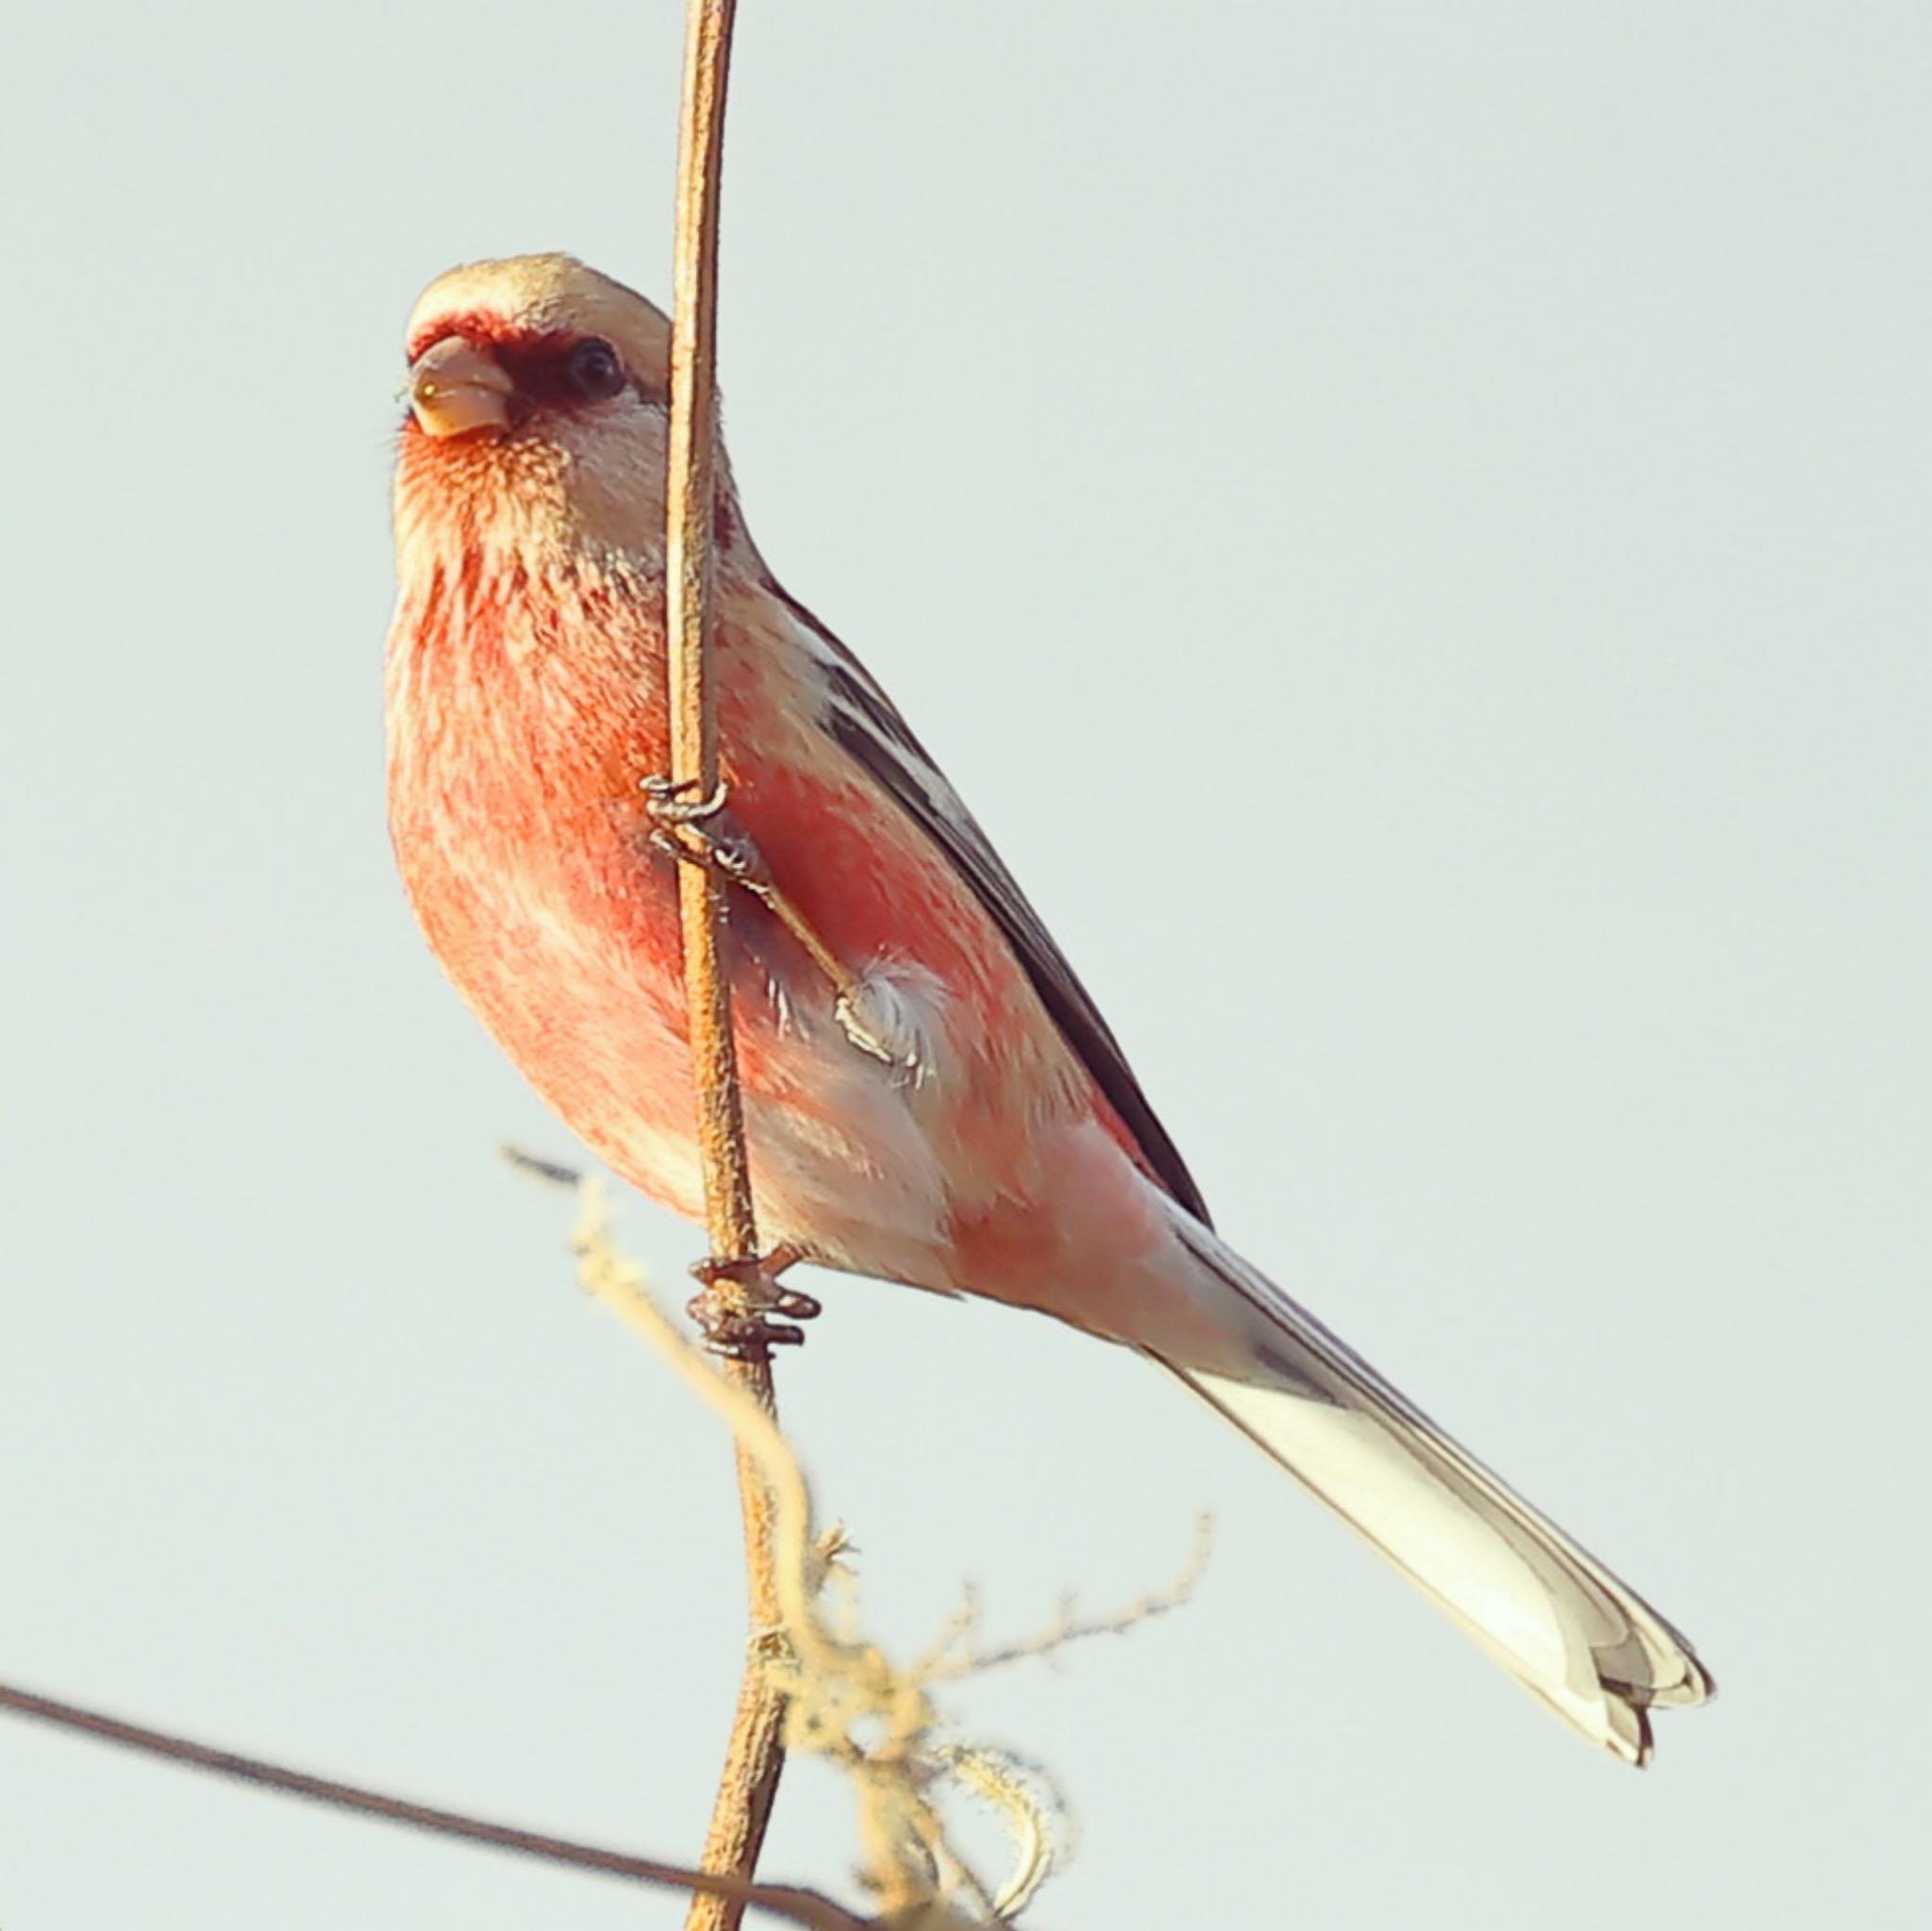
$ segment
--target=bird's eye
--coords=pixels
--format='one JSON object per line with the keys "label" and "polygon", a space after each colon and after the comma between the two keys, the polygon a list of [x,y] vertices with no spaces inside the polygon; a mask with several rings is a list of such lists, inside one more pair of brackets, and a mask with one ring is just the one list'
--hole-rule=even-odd
{"label": "bird's eye", "polygon": [[625,370],[616,351],[608,341],[596,338],[588,338],[575,344],[569,352],[566,361],[566,375],[571,387],[576,395],[585,401],[601,401],[614,396],[625,388],[626,381]]}

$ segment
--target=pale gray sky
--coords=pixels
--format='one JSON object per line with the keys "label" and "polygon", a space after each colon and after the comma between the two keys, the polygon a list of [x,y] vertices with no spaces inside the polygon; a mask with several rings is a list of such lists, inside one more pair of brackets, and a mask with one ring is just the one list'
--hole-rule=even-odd
{"label": "pale gray sky", "polygon": [[[960,1726],[1048,1764],[1079,1810],[1083,1855],[1040,1908],[1043,1927],[1888,1923],[1919,1910],[1928,1263],[1927,573],[1932,16],[1911,5],[935,5],[745,3],[728,168],[724,386],[751,521],[778,571],[886,680],[1005,849],[1108,1013],[1231,1235],[1687,1627],[1724,1684],[1713,1710],[1667,1720],[1647,1777],[1593,1759],[1257,1457],[1154,1373],[1039,1320],[841,1281],[782,1399],[828,1507],[853,1527],[878,1634],[915,1649],[976,1577],[1001,1632],[1158,1584],[1211,1505],[1220,1555],[1186,1614],[958,1695]],[[439,980],[391,880],[380,799],[379,655],[390,592],[385,479],[404,315],[422,283],[458,258],[559,245],[662,294],[681,11],[675,5],[16,8],[0,27],[5,215],[5,985],[0,1163],[0,1673],[201,1735],[559,1830],[678,1855],[698,1842],[740,1658],[730,1458],[714,1424],[569,1284],[565,1205],[501,1171],[495,1142],[573,1149]],[[0,1723],[0,1925],[10,1931],[674,1925],[681,1906],[352,1823]],[[768,1871],[838,1888],[853,1856],[843,1792],[807,1770],[783,1795]],[[696,1236],[640,1204],[631,1239],[678,1293]]]}

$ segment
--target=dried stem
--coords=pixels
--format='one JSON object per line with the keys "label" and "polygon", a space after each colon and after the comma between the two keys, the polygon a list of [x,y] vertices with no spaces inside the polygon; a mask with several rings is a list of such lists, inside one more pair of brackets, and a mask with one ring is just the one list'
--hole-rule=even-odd
{"label": "dried stem", "polygon": [[696,1873],[680,1866],[481,1820],[220,1749],[0,1683],[0,1709],[199,1770],[409,1827],[629,1881],[710,1891],[741,1910],[747,1904],[789,1918],[813,1931],[868,1931],[869,1924],[820,1894],[795,1887],[758,1885],[735,1875]]}
{"label": "dried stem", "polygon": [[[716,714],[707,676],[714,574],[712,550],[716,426],[715,359],[718,208],[725,90],[736,0],[690,0],[679,147],[672,354],[666,568],[672,777],[688,798],[711,798],[720,780]],[[690,1040],[710,1246],[716,1259],[746,1259],[757,1253],[757,1237],[733,1038],[729,980],[722,965],[723,885],[710,867],[682,864],[678,870]],[[754,1872],[782,1768],[783,1701],[754,1655],[748,1660],[704,1855],[704,1869],[748,1879]],[[756,1633],[780,1623],[772,1550],[772,1503],[759,1472],[741,1445],[737,1464],[744,1524],[750,1623]],[[694,1898],[686,1931],[733,1931],[742,1913],[742,1901],[714,1894]],[[769,1411],[774,1407],[769,1360],[734,1361],[726,1371]]]}

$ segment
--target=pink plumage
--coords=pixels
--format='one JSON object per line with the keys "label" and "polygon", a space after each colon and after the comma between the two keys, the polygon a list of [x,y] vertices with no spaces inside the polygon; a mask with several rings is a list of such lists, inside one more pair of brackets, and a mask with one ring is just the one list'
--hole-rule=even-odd
{"label": "pink plumage", "polygon": [[[841,1012],[824,976],[789,929],[746,893],[733,896],[730,948],[752,1175],[761,1234],[826,1266],[1038,1309],[1154,1357],[1254,1438],[1576,1730],[1631,1762],[1649,1752],[1648,1707],[1702,1702],[1712,1687],[1687,1642],[1631,1591],[1467,1455],[1307,1313],[1216,1238],[1195,1187],[1099,1014],[981,831],[874,681],[765,569],[722,468],[716,679],[730,822],[858,990],[858,1013]],[[391,827],[402,876],[430,943],[460,992],[557,1111],[612,1169],[681,1213],[700,1216],[674,859],[656,847],[645,781],[669,766],[662,614],[667,323],[647,301],[563,256],[458,268],[429,288],[409,322],[413,408],[401,435],[395,491],[400,593],[388,660]]]}

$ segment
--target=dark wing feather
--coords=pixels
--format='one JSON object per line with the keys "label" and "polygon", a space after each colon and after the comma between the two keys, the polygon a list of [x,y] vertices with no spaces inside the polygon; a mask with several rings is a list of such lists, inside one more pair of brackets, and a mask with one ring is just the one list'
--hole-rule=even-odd
{"label": "dark wing feather", "polygon": [[1051,1018],[1127,1127],[1151,1171],[1176,1200],[1205,1224],[1209,1219],[1199,1190],[1143,1092],[1113,1034],[1044,925],[985,835],[878,684],[837,637],[774,582],[769,586],[808,633],[815,659],[826,673],[831,699],[825,724],[837,741],[868,771],[952,863],[1003,932]]}

